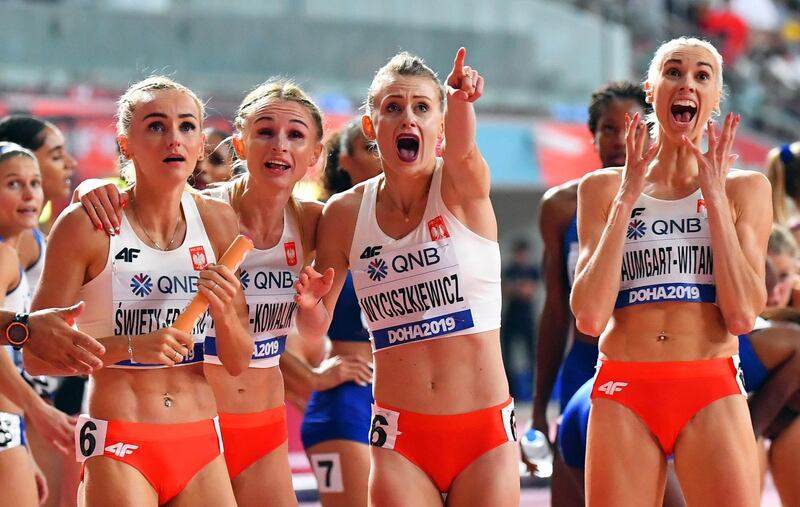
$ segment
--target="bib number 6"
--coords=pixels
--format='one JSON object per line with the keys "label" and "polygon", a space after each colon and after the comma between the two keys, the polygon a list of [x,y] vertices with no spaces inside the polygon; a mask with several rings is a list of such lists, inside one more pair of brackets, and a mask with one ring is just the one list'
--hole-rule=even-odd
{"label": "bib number 6", "polygon": [[85,457],[92,456],[97,446],[97,442],[94,433],[98,429],[96,424],[92,420],[87,420],[80,429],[79,436],[79,447],[81,454]]}
{"label": "bib number 6", "polygon": [[75,440],[76,457],[79,462],[83,462],[88,458],[95,456],[102,455],[104,451],[108,422],[100,419],[94,419],[81,414],[76,425]]}
{"label": "bib number 6", "polygon": [[378,413],[373,416],[370,438],[370,445],[378,447],[383,447],[386,443],[387,438],[386,427],[388,426],[388,422],[386,418]]}

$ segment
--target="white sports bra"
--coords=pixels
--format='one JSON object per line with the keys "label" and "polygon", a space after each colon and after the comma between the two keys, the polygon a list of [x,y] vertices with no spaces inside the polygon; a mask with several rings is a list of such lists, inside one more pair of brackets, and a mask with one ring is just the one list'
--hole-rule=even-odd
{"label": "white sports bra", "polygon": [[642,193],[633,208],[627,230],[623,253],[620,288],[615,307],[620,308],[637,304],[674,301],[683,302],[716,303],[716,292],[710,231],[705,204],[701,191],[697,189],[693,194],[679,200],[660,200]]}
{"label": "white sports bra", "polygon": [[[86,308],[76,321],[79,329],[94,337],[134,335],[143,335],[171,325],[197,292],[198,273],[208,264],[217,261],[192,195],[185,192],[180,200],[186,222],[186,236],[181,246],[172,251],[159,251],[145,244],[134,232],[127,217],[123,215],[119,234],[111,237],[107,262],[101,273],[81,288],[79,297],[86,302]],[[195,363],[203,360],[202,345],[212,323],[207,310],[192,330],[194,348],[178,366]],[[163,365],[135,363],[125,359],[107,368],[159,368]]]}
{"label": "white sports bra", "polygon": [[500,327],[501,297],[501,263],[498,243],[479,236],[460,223],[444,204],[441,197],[442,160],[437,158],[423,218],[418,227],[402,238],[394,239],[385,234],[378,225],[376,217],[376,200],[382,174],[366,181],[349,257],[355,290],[370,331],[375,352],[390,347],[434,339],[493,330]]}
{"label": "white sports bra", "polygon": [[[240,281],[247,301],[251,336],[254,337],[255,345],[249,368],[269,368],[279,365],[280,356],[286,348],[286,337],[292,326],[297,306],[294,300],[295,292],[294,285],[303,267],[304,257],[300,228],[292,214],[284,207],[283,220],[283,233],[278,243],[271,248],[263,250],[255,249],[250,252],[240,268]],[[221,364],[217,353],[215,332],[212,325],[210,334],[206,338],[204,346],[204,360],[209,363]],[[231,203],[229,190],[233,187],[229,185],[214,190],[208,194]]]}

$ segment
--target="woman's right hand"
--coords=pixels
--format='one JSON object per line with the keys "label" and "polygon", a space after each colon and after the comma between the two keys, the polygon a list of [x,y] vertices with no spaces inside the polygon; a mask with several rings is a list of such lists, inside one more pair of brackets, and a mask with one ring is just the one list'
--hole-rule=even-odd
{"label": "woman's right hand", "polygon": [[26,418],[33,424],[44,439],[52,444],[61,452],[66,455],[71,454],[74,448],[74,435],[77,418],[72,416],[67,415],[37,397],[37,401],[30,407],[28,407],[25,413]]}
{"label": "woman's right hand", "polygon": [[123,211],[128,201],[128,193],[120,193],[116,185],[112,183],[105,183],[101,180],[92,179],[82,182],[75,191],[77,197],[97,230],[103,229],[108,235],[112,236],[119,231]]}
{"label": "woman's right hand", "polygon": [[365,386],[373,382],[373,378],[372,365],[367,361],[359,356],[351,355],[338,355],[329,358],[323,361],[318,368],[314,369],[313,386],[313,391],[325,391],[333,388],[346,382],[354,382],[362,386]]}
{"label": "woman's right hand", "polygon": [[644,190],[645,176],[648,166],[658,152],[659,142],[653,143],[645,153],[644,148],[649,139],[649,134],[646,123],[641,120],[640,113],[636,113],[632,118],[626,113],[625,118],[626,160],[622,175],[622,182],[620,188],[619,195],[630,200],[630,202],[635,202]]}
{"label": "woman's right hand", "polygon": [[194,344],[192,335],[171,327],[167,327],[146,335],[132,336],[132,356],[135,363],[152,364],[159,364],[167,366],[175,366],[188,357],[194,351]]}

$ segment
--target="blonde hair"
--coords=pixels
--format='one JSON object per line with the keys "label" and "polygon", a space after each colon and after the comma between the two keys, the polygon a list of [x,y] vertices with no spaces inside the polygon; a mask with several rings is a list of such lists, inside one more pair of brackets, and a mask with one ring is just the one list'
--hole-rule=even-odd
{"label": "blonde hair", "polygon": [[[149,77],[130,86],[120,97],[117,102],[116,123],[117,136],[127,136],[131,128],[135,109],[146,93],[165,90],[174,90],[187,94],[196,104],[200,114],[199,120],[201,129],[205,111],[204,104],[193,91],[181,84],[165,76],[156,75]],[[132,162],[120,154],[120,177],[130,184],[135,183],[135,174]]]}
{"label": "blonde hair", "polygon": [[[298,103],[308,111],[316,128],[316,137],[318,142],[322,141],[324,134],[324,120],[321,110],[313,100],[297,84],[290,80],[278,78],[270,78],[247,94],[237,110],[234,120],[234,127],[240,136],[245,130],[247,118],[262,105],[268,101],[284,101]],[[231,205],[237,212],[249,178],[249,171],[233,181],[229,190]],[[291,213],[298,225],[304,252],[309,251],[305,237],[302,216],[302,203],[291,194],[288,204]],[[237,160],[235,167],[246,164],[246,160]]]}
{"label": "blonde hair", "polygon": [[771,232],[768,241],[767,253],[774,255],[785,254],[793,258],[797,258],[798,248],[796,240],[788,228],[779,224],[773,224]]}
{"label": "blonde hair", "polygon": [[789,212],[786,204],[787,198],[795,198],[800,196],[790,195],[794,189],[787,189],[787,180],[795,187],[800,180],[800,142],[793,143],[772,148],[767,155],[767,175],[772,187],[773,222],[783,225],[788,225],[789,219]]}
{"label": "blonde hair", "polygon": [[[698,47],[707,50],[714,58],[716,65],[716,69],[717,87],[720,93],[720,102],[724,98],[723,59],[718,50],[709,42],[705,40],[693,37],[679,37],[663,43],[662,43],[656,51],[649,65],[645,81],[651,89],[657,81],[662,69],[663,64],[667,54],[683,46]],[[645,120],[650,126],[650,133],[652,138],[657,138],[658,132],[658,123],[655,108],[654,106],[650,113],[645,116]],[[711,116],[719,115],[719,111],[714,111]]]}
{"label": "blonde hair", "polygon": [[394,56],[382,67],[377,71],[369,87],[366,100],[363,106],[364,110],[367,115],[371,115],[374,105],[374,101],[377,94],[386,81],[395,76],[401,76],[422,77],[430,79],[435,85],[437,89],[440,109],[444,110],[444,89],[437,75],[431,68],[427,66],[423,59],[404,51]]}

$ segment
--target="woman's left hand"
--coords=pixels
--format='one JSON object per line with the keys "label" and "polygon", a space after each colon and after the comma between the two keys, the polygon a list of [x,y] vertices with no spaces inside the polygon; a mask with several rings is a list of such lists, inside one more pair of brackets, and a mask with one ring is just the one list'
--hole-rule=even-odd
{"label": "woman's left hand", "polygon": [[464,65],[466,53],[466,49],[462,46],[458,51],[455,58],[453,68],[446,81],[447,94],[448,98],[472,103],[478,100],[482,94],[484,86],[484,79],[478,72],[469,66]]}
{"label": "woman's left hand", "polygon": [[706,153],[702,153],[698,147],[687,137],[683,136],[683,143],[695,156],[698,162],[700,186],[704,195],[708,195],[715,192],[725,192],[725,184],[728,172],[739,155],[730,153],[738,126],[741,120],[741,116],[728,113],[720,136],[716,135],[713,123],[710,119],[707,127],[708,149]]}
{"label": "woman's left hand", "polygon": [[323,297],[328,294],[333,284],[334,272],[333,268],[328,268],[322,275],[310,266],[306,266],[299,276],[295,286],[296,294],[294,299],[300,309],[306,310],[310,310],[316,307]]}
{"label": "woman's left hand", "polygon": [[204,270],[200,272],[198,284],[198,291],[204,295],[208,300],[210,313],[215,322],[223,321],[237,315],[237,312],[233,301],[237,293],[240,289],[240,282],[234,272],[224,265],[213,264],[207,266]]}

